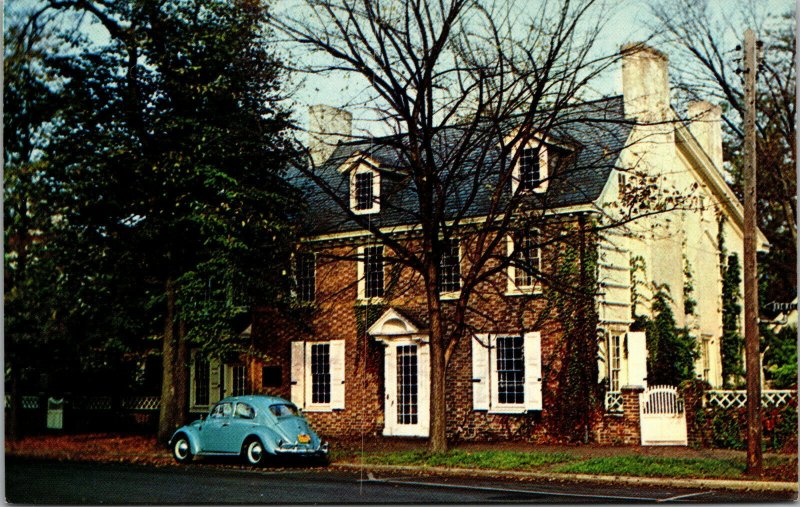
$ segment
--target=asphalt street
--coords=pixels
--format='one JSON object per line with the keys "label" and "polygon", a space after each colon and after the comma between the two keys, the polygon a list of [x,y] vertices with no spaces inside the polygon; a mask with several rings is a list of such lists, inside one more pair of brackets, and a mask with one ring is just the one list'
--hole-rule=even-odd
{"label": "asphalt street", "polygon": [[494,503],[618,503],[685,502],[761,502],[793,500],[796,495],[788,493],[766,493],[646,487],[622,485],[604,485],[514,481],[482,478],[452,478],[327,469],[280,469],[244,470],[222,468],[207,464],[163,467],[88,463],[64,463],[6,459],[5,499],[10,503],[39,504],[214,504],[367,503],[371,504]]}

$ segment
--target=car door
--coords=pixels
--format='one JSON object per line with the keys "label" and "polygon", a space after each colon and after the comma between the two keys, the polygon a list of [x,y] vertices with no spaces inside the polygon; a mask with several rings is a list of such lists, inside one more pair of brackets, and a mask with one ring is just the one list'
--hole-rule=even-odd
{"label": "car door", "polygon": [[256,412],[253,406],[247,403],[241,402],[236,402],[230,427],[226,437],[228,441],[226,445],[230,452],[238,452],[243,444],[246,437],[251,434],[255,425],[255,420]]}
{"label": "car door", "polygon": [[211,412],[208,419],[203,425],[202,450],[208,452],[229,452],[230,429],[233,409],[232,403],[228,402],[219,402]]}

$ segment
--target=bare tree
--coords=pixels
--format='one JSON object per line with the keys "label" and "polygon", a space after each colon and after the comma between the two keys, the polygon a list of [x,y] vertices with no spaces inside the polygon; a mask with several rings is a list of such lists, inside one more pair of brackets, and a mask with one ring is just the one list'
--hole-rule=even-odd
{"label": "bare tree", "polygon": [[[543,2],[534,7],[527,2],[431,1],[308,0],[290,13],[273,13],[272,26],[315,55],[313,62],[302,69],[319,75],[344,74],[364,78],[364,105],[392,135],[375,138],[352,136],[352,145],[362,144],[363,156],[389,155],[394,167],[385,167],[398,181],[381,195],[381,213],[397,213],[407,224],[419,224],[410,235],[400,236],[380,226],[379,222],[351,210],[347,189],[326,164],[301,164],[297,170],[344,213],[343,219],[352,222],[388,248],[385,260],[411,271],[423,287],[430,328],[431,380],[431,410],[430,449],[437,453],[446,450],[446,371],[462,339],[474,331],[470,319],[492,319],[480,307],[485,294],[504,290],[491,284],[511,265],[523,270],[574,306],[579,324],[585,328],[581,339],[564,336],[561,371],[569,370],[568,360],[582,371],[581,387],[558,408],[582,406],[578,426],[562,429],[581,435],[588,431],[592,397],[597,381],[595,287],[589,283],[591,234],[611,225],[583,217],[567,219],[552,216],[572,171],[613,167],[621,146],[600,151],[578,168],[573,156],[580,145],[602,146],[602,134],[614,121],[601,106],[584,100],[591,79],[615,63],[619,55],[595,55],[594,46],[603,25],[602,4],[594,0]],[[547,272],[515,246],[511,255],[506,255],[506,237],[538,229],[535,246],[553,250],[576,245],[578,273]],[[539,183],[562,192],[527,192],[516,180],[515,173],[524,145],[560,145],[564,150],[551,149],[553,170]],[[444,283],[441,265],[453,237],[466,242],[459,297],[445,308],[439,296]],[[562,136],[565,127],[593,118],[593,127],[582,140]],[[612,221],[616,225],[656,210],[628,211]],[[354,250],[342,255],[363,260]]]}

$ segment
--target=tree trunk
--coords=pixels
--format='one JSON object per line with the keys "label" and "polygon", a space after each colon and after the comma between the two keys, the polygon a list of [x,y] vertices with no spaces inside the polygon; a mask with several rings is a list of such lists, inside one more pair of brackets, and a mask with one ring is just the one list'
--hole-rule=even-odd
{"label": "tree trunk", "polygon": [[429,281],[427,289],[428,295],[428,304],[430,323],[430,394],[430,427],[429,450],[434,453],[442,453],[447,451],[446,425],[447,421],[446,404],[446,374],[445,351],[441,305],[436,287],[438,286],[437,281],[436,265],[429,269]]}
{"label": "tree trunk", "polygon": [[174,431],[185,422],[187,409],[186,382],[187,352],[183,337],[183,326],[176,332],[175,297],[174,282],[169,278],[165,284],[166,302],[166,313],[164,321],[164,332],[162,354],[162,366],[163,374],[161,400],[157,438],[159,442],[166,443]]}

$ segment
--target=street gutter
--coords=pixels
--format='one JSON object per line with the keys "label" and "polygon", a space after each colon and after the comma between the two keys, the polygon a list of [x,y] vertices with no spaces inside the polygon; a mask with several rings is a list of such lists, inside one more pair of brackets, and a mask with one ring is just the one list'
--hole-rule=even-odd
{"label": "street gutter", "polygon": [[362,469],[407,472],[423,472],[462,477],[512,477],[532,479],[541,479],[552,481],[610,483],[649,486],[664,486],[680,488],[699,488],[747,491],[782,492],[798,492],[798,484],[794,482],[762,481],[721,479],[670,478],[664,477],[640,477],[605,475],[577,474],[491,469],[456,468],[429,466],[420,466],[346,463],[334,463],[330,466],[351,469]]}

